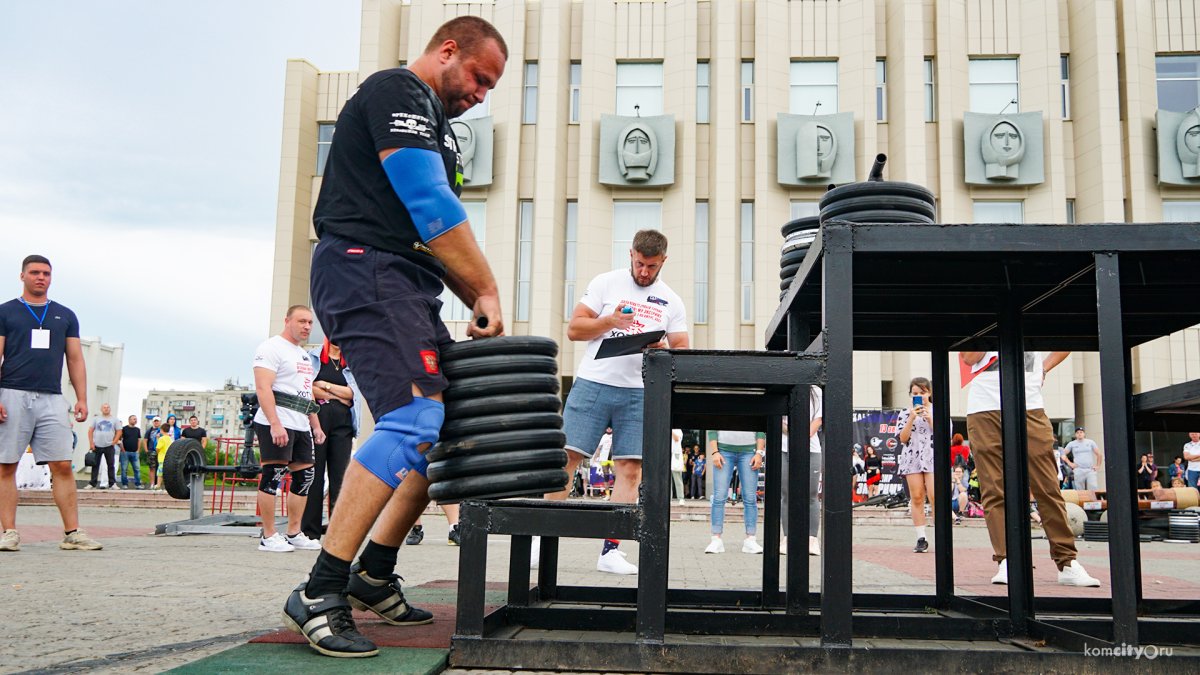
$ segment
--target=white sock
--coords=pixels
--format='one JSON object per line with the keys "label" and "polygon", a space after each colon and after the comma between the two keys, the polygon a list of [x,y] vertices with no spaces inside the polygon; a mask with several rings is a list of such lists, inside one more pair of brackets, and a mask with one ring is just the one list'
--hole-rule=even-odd
{"label": "white sock", "polygon": [[918,538],[926,538],[926,529],[924,525],[920,526],[914,526],[916,533]]}

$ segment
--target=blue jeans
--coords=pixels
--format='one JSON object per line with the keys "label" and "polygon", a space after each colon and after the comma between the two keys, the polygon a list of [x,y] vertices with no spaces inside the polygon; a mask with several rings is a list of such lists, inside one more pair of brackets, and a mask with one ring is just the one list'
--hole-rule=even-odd
{"label": "blue jeans", "polygon": [[722,468],[714,468],[714,491],[711,501],[711,529],[713,534],[722,534],[725,508],[731,481],[732,470],[736,466],[740,480],[744,513],[745,529],[747,536],[754,536],[756,532],[758,510],[757,503],[757,494],[758,472],[750,467],[754,452],[735,452],[727,453],[722,451],[723,464]]}
{"label": "blue jeans", "polygon": [[1193,487],[1197,487],[1197,481],[1200,480],[1200,471],[1187,470],[1186,474],[1187,476],[1186,482],[1188,486]]}
{"label": "blue jeans", "polygon": [[141,486],[140,475],[140,467],[138,453],[137,451],[129,452],[121,451],[119,460],[120,468],[120,481],[123,486],[127,486],[126,470],[127,466],[131,466],[135,486]]}

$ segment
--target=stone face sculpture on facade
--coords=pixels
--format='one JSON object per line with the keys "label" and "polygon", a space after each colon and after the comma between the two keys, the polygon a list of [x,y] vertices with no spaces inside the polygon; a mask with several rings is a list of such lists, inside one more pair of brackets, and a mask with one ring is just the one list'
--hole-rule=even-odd
{"label": "stone face sculpture on facade", "polygon": [[653,176],[658,164],[658,145],[656,136],[652,128],[639,122],[634,122],[626,127],[618,136],[617,158],[620,170],[625,179],[630,182],[646,182]]}
{"label": "stone face sculpture on facade", "polygon": [[1176,149],[1181,167],[1183,178],[1200,178],[1200,108],[1195,108],[1185,114],[1176,133]]}
{"label": "stone face sculpture on facade", "polygon": [[780,185],[824,188],[831,184],[839,185],[855,181],[855,137],[853,112],[822,115],[800,115],[779,112],[775,129],[776,179]]}
{"label": "stone face sculpture on facade", "polygon": [[450,123],[457,143],[464,183],[470,183],[473,177],[474,161],[476,150],[476,139],[475,130],[465,122],[456,120]]}
{"label": "stone face sculpture on facade", "polygon": [[805,179],[831,177],[834,164],[836,160],[838,146],[837,137],[827,125],[815,122],[809,122],[802,125],[796,135],[796,155],[797,177]]}
{"label": "stone face sculpture on facade", "polygon": [[1001,119],[981,136],[981,153],[983,158],[986,178],[990,180],[1015,180],[1019,178],[1019,166],[1025,155],[1025,146],[1024,137],[1019,127],[1010,119]]}

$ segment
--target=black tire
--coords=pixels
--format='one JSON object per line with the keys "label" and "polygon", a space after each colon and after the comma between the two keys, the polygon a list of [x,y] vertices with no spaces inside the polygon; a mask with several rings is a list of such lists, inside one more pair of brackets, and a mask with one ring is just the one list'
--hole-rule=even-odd
{"label": "black tire", "polygon": [[936,214],[934,205],[922,199],[910,197],[896,196],[878,197],[856,197],[839,200],[822,209],[819,217],[823,220],[828,220],[844,213],[866,210],[890,210],[903,211],[922,214],[934,219]]}
{"label": "black tire", "polygon": [[801,264],[797,263],[781,268],[780,273],[780,279],[789,279],[795,275]]}
{"label": "black tire", "polygon": [[872,182],[868,181],[843,185],[828,191],[824,193],[819,201],[819,207],[823,210],[827,206],[842,200],[860,197],[910,197],[923,200],[931,204],[935,203],[934,194],[925,187],[916,184],[898,181],[884,181]]}
{"label": "black tire", "polygon": [[539,373],[522,374],[524,373],[496,375],[466,378],[451,382],[443,394],[444,400],[448,402],[481,397],[508,394],[555,393],[559,391],[559,378],[555,375]]}
{"label": "black tire", "polygon": [[469,476],[432,483],[428,490],[430,499],[442,503],[456,503],[465,499],[491,499],[520,496],[533,496],[560,491],[566,487],[570,478],[564,469],[544,469],[532,471],[521,471],[487,475]]}
{"label": "black tire", "polygon": [[519,413],[462,418],[445,422],[441,430],[441,440],[449,442],[466,437],[520,430],[535,429],[562,429],[562,416],[556,412],[534,412],[532,413]]}
{"label": "black tire", "polygon": [[797,265],[801,264],[806,256],[807,256],[808,248],[807,248],[790,251],[782,255],[780,261],[781,268],[791,265]]}
{"label": "black tire", "polygon": [[558,374],[558,365],[556,357],[537,354],[508,354],[459,359],[443,363],[443,372],[450,382],[459,379],[489,375],[517,373],[535,373]]}
{"label": "black tire", "polygon": [[505,453],[447,458],[430,464],[427,473],[428,480],[433,483],[467,476],[486,475],[518,471],[530,471],[544,469],[561,469],[565,467],[568,459],[566,451],[561,448],[547,448],[516,451]]}
{"label": "black tire", "polygon": [[495,433],[462,438],[449,443],[440,443],[433,447],[427,455],[428,461],[438,461],[447,457],[484,454],[550,447],[564,447],[567,439],[561,430],[547,429],[538,429]]}
{"label": "black tire", "polygon": [[856,223],[918,223],[933,224],[935,220],[925,215],[902,211],[880,210],[865,210],[841,214],[835,218],[831,218],[824,222],[835,220]]}
{"label": "black tire", "polygon": [[164,487],[171,497],[182,500],[190,499],[190,475],[205,465],[205,458],[203,450],[198,440],[189,438],[182,438],[173,442],[165,454],[161,469],[161,475]]}
{"label": "black tire", "polygon": [[556,357],[558,353],[558,344],[550,338],[535,336],[503,336],[493,338],[459,341],[440,349],[440,360],[444,363],[463,359],[504,354],[537,354]]}
{"label": "black tire", "polygon": [[780,280],[780,290],[786,292],[790,287],[795,276],[789,276]]}
{"label": "black tire", "polygon": [[781,232],[784,237],[801,230],[815,228],[819,226],[819,216],[808,216],[791,220],[784,224],[781,228]]}
{"label": "black tire", "polygon": [[810,249],[813,243],[812,241],[806,241],[808,242],[785,244],[781,249],[781,257],[789,253],[796,253],[798,252],[804,254]]}
{"label": "black tire", "polygon": [[532,412],[559,412],[561,408],[561,399],[558,394],[546,393],[536,393],[534,394],[518,394],[476,398],[447,402],[445,406],[445,415],[447,422],[456,419],[489,415]]}

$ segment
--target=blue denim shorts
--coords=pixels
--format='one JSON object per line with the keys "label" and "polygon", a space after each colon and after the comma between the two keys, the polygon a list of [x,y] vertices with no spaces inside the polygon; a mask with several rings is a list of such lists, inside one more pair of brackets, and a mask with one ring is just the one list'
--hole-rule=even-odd
{"label": "blue denim shorts", "polygon": [[642,459],[644,389],[611,386],[576,377],[569,394],[563,414],[566,448],[590,458],[594,453],[607,427],[613,428],[612,455],[614,459]]}

